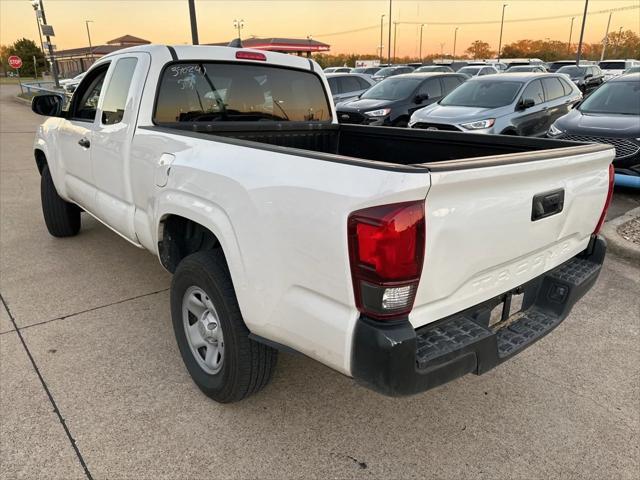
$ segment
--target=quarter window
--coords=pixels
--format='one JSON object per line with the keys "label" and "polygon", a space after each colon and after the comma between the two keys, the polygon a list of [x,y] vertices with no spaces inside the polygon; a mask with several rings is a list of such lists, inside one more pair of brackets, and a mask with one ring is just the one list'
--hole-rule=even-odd
{"label": "quarter window", "polygon": [[551,101],[560,98],[564,96],[564,90],[560,81],[556,76],[551,78],[544,78],[542,81],[543,83],[547,101]]}
{"label": "quarter window", "polygon": [[448,94],[449,93],[459,86],[459,85],[463,83],[462,79],[459,78],[461,77],[453,76],[443,76],[442,79],[444,86],[444,94]]}
{"label": "quarter window", "polygon": [[427,94],[429,99],[437,98],[442,96],[442,90],[440,82],[437,78],[433,79],[427,81],[421,86],[419,94]]}
{"label": "quarter window", "polygon": [[123,118],[128,94],[137,63],[137,58],[123,58],[117,61],[116,65],[107,87],[102,108],[102,122],[105,126],[121,122]]}

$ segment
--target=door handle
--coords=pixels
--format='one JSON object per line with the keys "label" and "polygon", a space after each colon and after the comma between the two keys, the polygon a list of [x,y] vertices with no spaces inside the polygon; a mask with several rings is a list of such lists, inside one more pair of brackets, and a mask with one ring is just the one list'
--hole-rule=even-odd
{"label": "door handle", "polygon": [[84,148],[90,148],[90,141],[87,139],[83,137],[78,142],[79,145]]}

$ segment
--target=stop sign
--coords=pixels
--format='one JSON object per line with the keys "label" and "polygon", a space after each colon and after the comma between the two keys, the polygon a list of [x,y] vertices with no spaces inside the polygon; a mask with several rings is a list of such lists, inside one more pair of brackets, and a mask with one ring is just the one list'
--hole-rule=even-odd
{"label": "stop sign", "polygon": [[21,67],[23,63],[21,58],[17,56],[13,55],[8,57],[8,63],[11,68],[17,69],[21,68]]}

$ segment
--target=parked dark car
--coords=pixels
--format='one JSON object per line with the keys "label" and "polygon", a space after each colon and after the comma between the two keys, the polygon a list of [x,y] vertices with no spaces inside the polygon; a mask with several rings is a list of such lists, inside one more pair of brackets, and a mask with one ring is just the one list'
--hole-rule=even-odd
{"label": "parked dark car", "polygon": [[408,66],[390,66],[381,69],[372,76],[372,79],[377,82],[381,81],[389,77],[413,72],[415,68]]}
{"label": "parked dark car", "polygon": [[604,82],[604,74],[598,66],[594,65],[582,66],[564,66],[557,70],[557,73],[567,75],[576,86],[584,93],[588,93],[597,88]]}
{"label": "parked dark car", "polygon": [[[570,65],[576,66],[576,60],[560,60],[549,63],[548,68],[549,73],[555,73],[561,68],[565,66],[572,66]],[[587,65],[591,65],[594,63],[590,61],[581,60],[581,66]]]}
{"label": "parked dark car", "polygon": [[605,143],[613,145],[616,151],[615,158],[613,162],[616,172],[629,175],[640,176],[640,73],[632,73],[611,79],[586,98],[575,108],[552,124],[547,135],[552,138],[558,138],[582,142],[590,142]]}
{"label": "parked dark car", "polygon": [[357,73],[369,75],[373,75],[377,73],[381,68],[382,67],[358,67],[351,69],[351,73]]}
{"label": "parked dark car", "polygon": [[337,115],[340,123],[393,126],[398,127],[406,127],[412,112],[438,101],[466,81],[465,76],[453,73],[412,73],[395,76],[387,79],[377,84],[364,93],[360,98],[340,104],[337,108]]}
{"label": "parked dark car", "polygon": [[533,136],[544,136],[552,122],[569,111],[582,98],[582,94],[574,84],[564,75],[544,73],[512,73],[475,77],[469,80],[437,103],[416,111],[411,118],[409,127],[431,130],[444,130],[476,133]]}
{"label": "parked dark car", "polygon": [[455,71],[450,67],[445,65],[425,65],[427,66],[422,66],[416,69],[414,73],[428,73],[433,72],[437,73],[438,72],[443,73],[447,72],[452,73]]}

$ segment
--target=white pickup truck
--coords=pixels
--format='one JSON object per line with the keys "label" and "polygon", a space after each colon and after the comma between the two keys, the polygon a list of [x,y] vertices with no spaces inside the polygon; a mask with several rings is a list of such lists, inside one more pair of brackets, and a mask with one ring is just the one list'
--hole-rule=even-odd
{"label": "white pickup truck", "polygon": [[98,59],[81,81],[67,109],[56,95],[35,97],[32,110],[49,118],[38,129],[34,146],[35,162],[41,174],[42,208],[47,229],[56,238],[79,234],[82,215],[91,215],[133,244],[152,252],[172,275],[171,314],[179,349],[189,372],[202,392],[220,402],[235,402],[261,389],[271,378],[279,350],[296,351],[315,359],[377,391],[392,396],[418,393],[471,372],[480,374],[505,361],[556,327],[598,277],[607,246],[598,235],[611,197],[613,147],[555,140],[479,135],[338,124],[325,77],[316,62],[300,57],[228,47],[150,45],[125,49]]}

